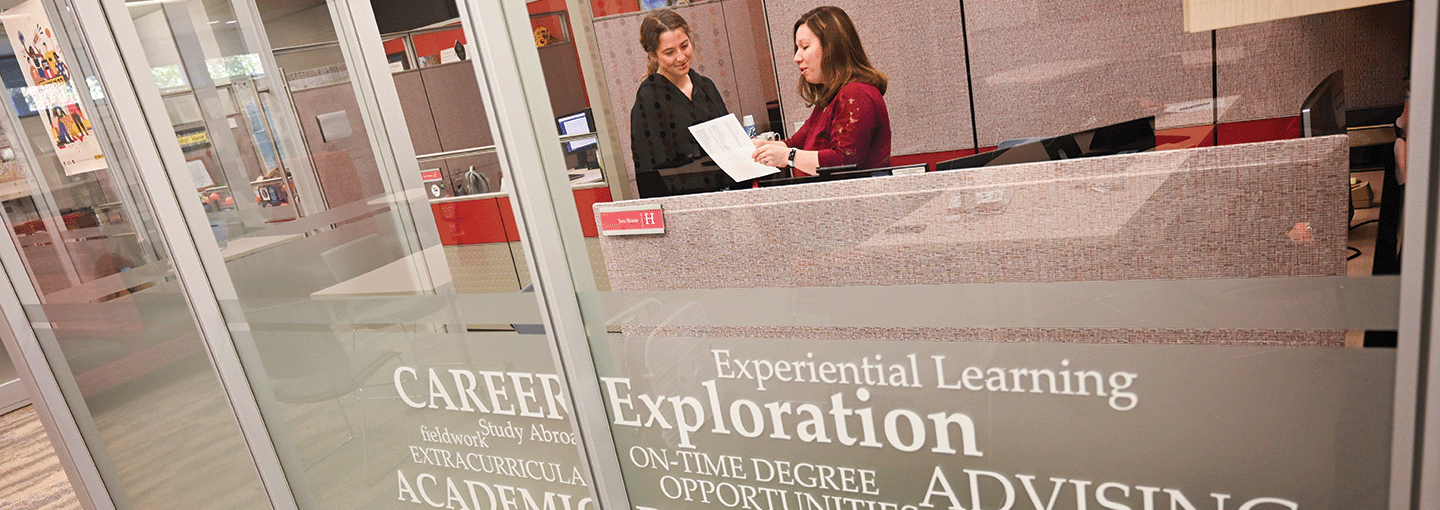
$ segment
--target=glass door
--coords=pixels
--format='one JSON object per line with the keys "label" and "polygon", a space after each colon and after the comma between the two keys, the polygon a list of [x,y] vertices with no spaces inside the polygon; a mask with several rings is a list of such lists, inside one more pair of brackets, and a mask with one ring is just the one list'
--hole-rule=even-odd
{"label": "glass door", "polygon": [[[1196,139],[1151,133],[1170,147],[1098,157],[649,199],[595,206],[602,260],[591,260],[560,183],[544,174],[561,160],[545,121],[553,114],[535,92],[546,86],[516,2],[465,2],[467,22],[486,56],[483,81],[495,96],[495,118],[507,138],[526,239],[537,253],[568,255],[536,269],[569,375],[593,397],[577,403],[592,462],[620,467],[604,479],[625,489],[604,494],[606,504],[634,508],[889,509],[1132,508],[1408,508],[1410,447],[1416,410],[1406,396],[1424,376],[1412,368],[1428,341],[1400,317],[1402,280],[1348,267],[1350,141],[1345,135],[1200,142],[1207,129],[1232,135],[1251,126],[1214,123],[1227,103],[1214,97],[1191,104],[1210,116],[1167,117],[1161,127],[1203,133]],[[978,36],[1055,40],[1054,53],[1025,48],[1023,69],[1010,68],[998,43],[976,61],[975,87],[1068,89],[1034,119],[1059,124],[1061,108],[1079,125],[1074,143],[1088,145],[1118,96],[1144,113],[1195,100],[1187,91],[1216,96],[1210,68],[1229,81],[1260,83],[1265,63],[1290,53],[1255,50],[1256,34],[1242,29],[1217,34],[1252,42],[1244,51],[1190,52],[1182,47],[1220,44],[1199,34],[1182,34],[1179,5],[1156,5],[1096,16],[1094,9],[1015,11],[995,2],[966,1],[988,18],[943,28]],[[912,40],[883,37],[887,27],[933,25],[943,9],[902,12],[890,5],[847,6],[869,49],[890,44],[888,73],[927,69]],[[1064,30],[1096,30],[1107,23],[1163,34],[1166,54],[1142,65],[1174,65],[1186,88],[1150,88],[1150,68],[1132,83],[1115,79],[1133,71],[1137,45],[1079,46]],[[765,1],[765,24],[732,40],[772,37],[777,69],[787,64],[796,19],[814,6]],[[1004,127],[1014,105],[994,100],[971,125]],[[1363,331],[1401,330],[1400,348],[1363,347]],[[934,132],[930,119],[894,116],[893,125]],[[1408,208],[1407,234],[1435,219]],[[1268,29],[1309,34],[1316,19]],[[1378,77],[1363,86],[1387,91],[1401,74]],[[1284,102],[1247,88],[1246,102]],[[972,72],[963,53],[945,72]],[[914,82],[891,81],[890,98]],[[635,14],[624,37],[632,38],[643,14]],[[1416,283],[1433,276],[1411,263]],[[682,8],[721,10],[722,1]],[[924,105],[891,103],[891,113]]]}
{"label": "glass door", "polygon": [[[483,508],[524,503],[559,508],[593,508],[592,483],[573,425],[575,407],[547,336],[522,245],[497,166],[495,136],[468,56],[452,47],[443,61],[414,73],[393,76],[370,4],[337,0],[278,4],[240,1],[108,3],[104,6],[166,168],[164,185],[179,197],[176,212],[197,254],[196,264],[181,268],[208,281],[216,337],[237,356],[218,370],[243,374],[257,411],[253,422],[271,444],[283,481],[273,485],[302,509],[392,508],[419,505]],[[457,180],[430,174],[427,162],[484,173],[492,189],[447,202]],[[424,118],[450,113],[418,130],[408,100],[423,100]],[[487,150],[435,157],[420,146]]]}
{"label": "glass door", "polygon": [[[44,359],[26,359],[29,366],[47,365],[55,375],[64,401],[47,403],[73,425],[77,437],[64,430],[51,436],[74,442],[65,450],[87,453],[94,465],[74,471],[84,481],[81,499],[100,508],[154,508],[178,505],[223,508],[270,508],[271,504],[230,402],[230,390],[220,378],[176,262],[176,246],[163,233],[162,210],[173,198],[145,186],[165,169],[147,164],[143,121],[123,112],[135,102],[126,79],[117,79],[112,65],[113,39],[81,37],[76,11],[69,6],[44,0],[5,1],[0,26],[8,56],[0,59],[7,92],[3,107],[4,148],[0,150],[6,171],[4,260],[6,273],[24,311],[10,320],[24,320],[32,331],[26,341],[37,342]],[[171,481],[158,491],[152,481],[159,477]]]}

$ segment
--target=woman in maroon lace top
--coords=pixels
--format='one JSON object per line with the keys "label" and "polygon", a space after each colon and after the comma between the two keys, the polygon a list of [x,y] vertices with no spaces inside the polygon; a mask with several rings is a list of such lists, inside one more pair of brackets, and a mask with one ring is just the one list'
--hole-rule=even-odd
{"label": "woman in maroon lace top", "polygon": [[795,61],[800,71],[800,95],[814,110],[804,125],[785,142],[757,142],[753,160],[769,166],[790,167],[798,174],[814,174],[817,168],[854,164],[863,169],[890,166],[891,134],[887,109],[882,97],[888,84],[885,74],[873,67],[865,53],[853,24],[847,14],[839,7],[823,6],[806,13],[795,24]]}

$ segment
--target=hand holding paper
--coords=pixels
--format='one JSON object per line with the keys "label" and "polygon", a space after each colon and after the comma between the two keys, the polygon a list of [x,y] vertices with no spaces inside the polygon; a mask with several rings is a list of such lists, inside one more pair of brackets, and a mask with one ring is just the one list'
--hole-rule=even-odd
{"label": "hand holding paper", "polygon": [[754,151],[754,145],[733,113],[689,127],[696,140],[710,157],[735,181],[743,181],[778,173],[780,169],[762,165],[752,160],[751,156]]}

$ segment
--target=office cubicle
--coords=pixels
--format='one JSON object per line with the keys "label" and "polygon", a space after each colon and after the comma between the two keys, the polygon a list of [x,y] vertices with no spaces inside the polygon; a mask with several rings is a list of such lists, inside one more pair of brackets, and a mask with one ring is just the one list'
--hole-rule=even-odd
{"label": "office cubicle", "polygon": [[[1335,139],[1162,152],[1080,163],[1092,174],[1063,174],[1057,165],[816,184],[606,206],[577,203],[555,119],[566,114],[537,92],[548,85],[526,3],[465,2],[462,24],[484,65],[469,67],[511,192],[479,214],[431,201],[416,137],[369,6],[337,1],[314,5],[334,33],[347,80],[312,84],[349,97],[344,106],[277,93],[296,121],[272,131],[313,162],[321,116],[343,110],[350,121],[347,154],[369,156],[374,165],[352,165],[356,187],[287,222],[236,212],[239,226],[220,233],[201,201],[162,88],[145,61],[168,51],[145,41],[133,18],[154,13],[143,6],[75,2],[73,15],[49,2],[43,16],[68,31],[75,72],[95,78],[106,101],[85,101],[115,167],[81,176],[84,187],[38,186],[38,196],[122,209],[99,225],[63,225],[74,243],[0,243],[11,292],[0,295],[12,332],[45,352],[26,361],[56,368],[46,405],[75,451],[80,489],[99,507],[214,506],[293,508],[546,506],[592,508],[735,506],[769,496],[801,506],[951,506],[994,508],[1049,498],[1057,509],[1113,503],[1271,507],[1375,504],[1405,481],[1415,407],[1404,405],[1418,354],[1415,310],[1402,314],[1399,279],[1343,277],[1339,192],[1317,181],[1341,172]],[[198,95],[251,80],[278,92],[280,67],[265,44],[284,29],[276,8],[240,1],[203,7],[163,4],[160,37],[203,58],[259,54],[262,68],[216,78],[192,69],[185,74]],[[73,245],[104,240],[144,255],[131,269],[49,290],[29,277],[67,267],[25,248]],[[656,204],[670,231],[599,241],[606,219],[581,215]],[[1406,341],[1394,351],[1343,347],[1333,330],[1399,328]],[[1226,183],[1255,183],[1277,168],[1299,177],[1267,183],[1300,201],[1266,203]],[[1072,67],[1029,64],[1038,73],[976,79],[998,88],[1007,79],[1062,80]],[[491,236],[496,253],[449,250],[446,237]],[[1165,45],[1156,51],[1215,70],[1217,59]],[[765,2],[766,25],[783,32],[791,21],[779,2]],[[946,153],[1001,123],[973,119]],[[57,157],[38,149],[26,157],[64,183]],[[200,100],[203,122],[224,126],[227,110]],[[1085,8],[1027,18],[1094,21]],[[468,272],[499,260],[509,271],[465,281]],[[1254,328],[1296,342],[1240,342]],[[594,258],[593,245],[652,247]],[[44,127],[19,123],[6,130],[43,140]],[[1140,89],[1143,104],[1163,105],[1168,92]],[[873,24],[897,24],[889,11],[860,18]],[[756,368],[782,365],[786,375],[760,379]],[[1126,61],[1097,58],[1096,68],[1126,70]],[[767,37],[783,70],[785,39]],[[1112,105],[1074,100],[1066,105],[1098,112]],[[219,164],[247,169],[238,149]],[[1214,88],[1200,110],[1218,114]],[[1411,214],[1420,239],[1430,218]],[[906,43],[866,32],[878,46]],[[928,4],[910,15],[942,19]],[[801,472],[829,470],[825,485]],[[1098,342],[1068,342],[1072,329]],[[108,332],[134,342],[95,341]],[[1194,460],[1154,459],[1157,450]],[[58,207],[40,216],[65,223]],[[1130,10],[1114,19],[1151,20]]]}

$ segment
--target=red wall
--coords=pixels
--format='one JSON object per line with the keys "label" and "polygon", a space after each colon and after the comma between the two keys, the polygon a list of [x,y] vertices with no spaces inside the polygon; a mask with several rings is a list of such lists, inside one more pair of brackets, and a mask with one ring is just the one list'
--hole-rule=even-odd
{"label": "red wall", "polygon": [[[516,242],[520,240],[517,223],[508,197],[493,197],[466,201],[432,204],[432,210],[443,245],[460,245],[505,242]],[[612,202],[612,198],[608,187],[577,190],[573,193],[582,230],[584,237],[594,237],[598,236],[592,204]]]}

